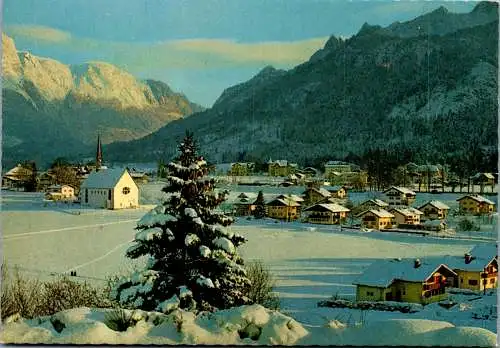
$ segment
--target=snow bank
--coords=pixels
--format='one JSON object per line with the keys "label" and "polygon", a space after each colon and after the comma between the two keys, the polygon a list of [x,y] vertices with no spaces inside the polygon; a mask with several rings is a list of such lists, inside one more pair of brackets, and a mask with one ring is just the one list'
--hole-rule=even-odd
{"label": "snow bank", "polygon": [[[269,310],[259,305],[237,307],[212,313],[202,313],[198,315],[174,308],[172,312],[167,315],[155,312],[134,311],[124,310],[133,320],[131,326],[124,331],[115,331],[109,325],[107,315],[111,310],[103,309],[80,308],[63,311],[52,316],[29,320],[20,320],[5,324],[2,334],[2,343],[91,344],[178,344],[189,345],[193,344],[254,345],[365,345],[434,346],[438,345],[453,346],[492,346],[496,344],[496,335],[487,329],[467,327],[456,327],[449,323],[440,321],[411,319],[368,322],[363,325],[350,327],[338,321],[327,323],[321,327],[305,327],[293,319],[276,311]],[[172,303],[177,302],[174,298]]]}

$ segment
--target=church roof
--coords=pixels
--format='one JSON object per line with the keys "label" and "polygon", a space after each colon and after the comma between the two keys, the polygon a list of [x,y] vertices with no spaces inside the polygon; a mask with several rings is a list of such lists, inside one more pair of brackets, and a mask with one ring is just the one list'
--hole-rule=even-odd
{"label": "church roof", "polygon": [[98,171],[94,171],[90,173],[87,179],[82,183],[81,188],[96,188],[101,189],[114,188],[126,171],[126,169],[116,168],[111,169],[102,169]]}

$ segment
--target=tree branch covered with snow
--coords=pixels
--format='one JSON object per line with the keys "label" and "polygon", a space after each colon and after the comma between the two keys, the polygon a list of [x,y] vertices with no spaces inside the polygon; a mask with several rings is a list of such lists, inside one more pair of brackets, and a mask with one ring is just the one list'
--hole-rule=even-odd
{"label": "tree branch covered with snow", "polygon": [[187,134],[179,146],[179,155],[172,163],[168,164],[168,184],[161,191],[171,194],[163,203],[146,214],[138,223],[134,244],[126,251],[126,256],[133,259],[149,255],[149,260],[143,270],[129,277],[123,278],[117,282],[112,297],[123,305],[148,310],[158,310],[169,312],[177,308],[205,310],[223,309],[246,304],[251,302],[246,295],[251,284],[246,275],[243,259],[237,254],[237,247],[246,242],[244,238],[227,230],[233,219],[214,210],[226,199],[227,191],[215,193],[215,180],[205,179],[208,172],[206,160],[196,155],[196,145],[191,134]]}

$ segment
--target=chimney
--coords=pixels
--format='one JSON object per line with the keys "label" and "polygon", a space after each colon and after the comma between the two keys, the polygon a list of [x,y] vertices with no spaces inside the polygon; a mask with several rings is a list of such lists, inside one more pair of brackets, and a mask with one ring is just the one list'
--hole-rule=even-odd
{"label": "chimney", "polygon": [[414,262],[414,268],[419,268],[421,266],[421,262],[420,259],[415,259]]}
{"label": "chimney", "polygon": [[472,261],[472,256],[468,253],[467,252],[464,256],[465,263],[468,264]]}

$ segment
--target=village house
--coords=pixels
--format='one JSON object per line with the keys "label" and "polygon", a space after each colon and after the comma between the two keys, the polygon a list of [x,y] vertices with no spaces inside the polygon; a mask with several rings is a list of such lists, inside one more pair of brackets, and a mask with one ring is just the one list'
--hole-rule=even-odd
{"label": "village house", "polygon": [[271,161],[271,159],[268,163],[268,172],[269,176],[280,176],[285,177],[296,172],[298,167],[298,165],[294,163],[291,163],[286,160],[281,160]]}
{"label": "village house", "polygon": [[378,209],[386,209],[389,205],[389,204],[379,199],[369,199],[369,200],[362,202],[359,206],[358,204],[357,210],[361,212],[364,211],[373,209],[377,210]]}
{"label": "village house", "polygon": [[451,286],[457,274],[445,264],[432,262],[423,262],[418,259],[393,259],[389,260],[379,260],[370,265],[353,283],[356,287],[356,301],[389,301],[406,302],[424,304],[444,300],[447,296],[445,289]]}
{"label": "village house", "polygon": [[467,195],[456,200],[459,202],[459,210],[464,213],[467,213],[477,215],[481,215],[492,214],[495,210],[495,203],[479,195]]}
{"label": "village house", "polygon": [[353,165],[349,163],[341,161],[329,161],[324,165],[325,171],[325,177],[330,177],[331,173],[335,172],[338,174],[344,172],[352,172],[353,170]]}
{"label": "village house", "polygon": [[149,179],[147,174],[143,172],[131,171],[133,172],[129,172],[129,173],[136,184],[144,184],[148,183]]}
{"label": "village house", "polygon": [[393,227],[393,221],[394,215],[387,211],[382,209],[377,210],[373,209],[372,210],[368,210],[361,213],[356,216],[362,218],[362,225],[365,227],[379,230],[384,229],[388,229]]}
{"label": "village house", "polygon": [[306,219],[307,222],[315,224],[340,224],[344,222],[347,217],[347,214],[350,210],[338,204],[316,204],[303,210],[307,214]]}
{"label": "village house", "polygon": [[305,168],[300,170],[299,172],[303,174],[307,177],[316,177],[320,175],[320,171],[317,169],[313,167],[305,167]]}
{"label": "village house", "polygon": [[479,184],[480,186],[480,193],[484,193],[484,188],[485,186],[489,186],[491,188],[491,192],[495,192],[494,191],[496,180],[495,176],[491,173],[476,173],[475,175],[470,178],[473,184]]}
{"label": "village house", "polygon": [[292,199],[282,198],[277,198],[267,203],[266,204],[266,215],[271,218],[289,221],[299,219],[300,204]]}
{"label": "village house", "polygon": [[347,192],[346,188],[342,186],[337,185],[335,186],[324,186],[323,188],[330,192],[331,196],[332,197],[336,198],[343,199],[347,197]]}
{"label": "village house", "polygon": [[416,209],[410,209],[407,207],[403,208],[399,207],[397,208],[393,208],[388,211],[394,215],[393,221],[393,225],[420,225],[420,217],[423,213]]}
{"label": "village house", "polygon": [[331,197],[331,193],[329,192],[325,189],[324,188],[308,187],[302,194],[304,198],[304,204],[307,206],[323,201],[328,198]]}
{"label": "village house", "polygon": [[47,191],[45,195],[45,199],[52,200],[74,200],[75,198],[75,190],[72,186],[62,184],[64,185],[52,185],[47,188]]}
{"label": "village house", "polygon": [[387,198],[387,200],[390,206],[395,206],[404,205],[409,206],[415,201],[416,197],[416,193],[409,189],[402,187],[397,187],[393,186],[383,192]]}
{"label": "village house", "polygon": [[88,206],[96,208],[113,209],[133,208],[138,207],[139,190],[136,184],[126,169],[100,169],[102,170],[92,172],[84,181],[81,186],[80,193],[80,201],[82,205]]}
{"label": "village house", "polygon": [[447,218],[449,211],[450,207],[449,207],[445,204],[439,201],[429,201],[417,209],[423,212],[424,217],[431,220],[443,220]]}
{"label": "village house", "polygon": [[254,170],[255,166],[255,164],[253,163],[240,162],[236,163],[232,163],[228,175],[233,176],[248,176],[252,174]]}
{"label": "village house", "polygon": [[483,290],[497,287],[498,283],[498,273],[497,250],[496,244],[484,244],[482,245],[477,245],[462,257],[456,256],[449,256],[445,257],[444,262],[457,273],[457,278],[454,284],[455,287],[472,290],[482,291]]}
{"label": "village house", "polygon": [[253,215],[256,206],[255,203],[256,199],[256,195],[252,194],[242,193],[238,195],[234,203],[233,204],[234,210],[234,214],[237,216],[248,216]]}
{"label": "village house", "polygon": [[20,164],[17,164],[17,166],[7,171],[2,177],[2,189],[14,189],[19,190],[24,189],[23,185],[26,180],[32,175],[32,171],[30,169],[26,168]]}

